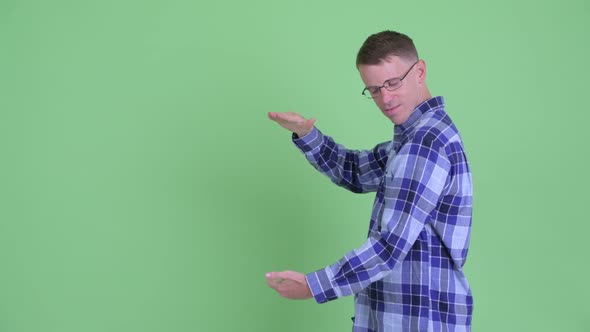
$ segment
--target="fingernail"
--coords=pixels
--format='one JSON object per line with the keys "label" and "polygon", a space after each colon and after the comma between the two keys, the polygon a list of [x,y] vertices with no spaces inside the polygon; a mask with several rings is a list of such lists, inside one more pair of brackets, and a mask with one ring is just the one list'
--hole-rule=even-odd
{"label": "fingernail", "polygon": [[270,273],[266,273],[266,277],[270,277],[272,275]]}

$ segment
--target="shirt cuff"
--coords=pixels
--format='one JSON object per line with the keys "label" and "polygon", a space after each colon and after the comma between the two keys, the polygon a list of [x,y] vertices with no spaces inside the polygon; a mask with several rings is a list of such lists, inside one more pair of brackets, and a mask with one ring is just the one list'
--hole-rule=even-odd
{"label": "shirt cuff", "polygon": [[330,267],[326,267],[326,268],[315,271],[306,275],[306,279],[311,292],[313,295],[317,303],[323,303],[339,298],[335,288],[333,288],[330,280],[331,278],[331,274]]}
{"label": "shirt cuff", "polygon": [[292,139],[296,146],[304,153],[308,153],[321,146],[323,142],[323,135],[317,128],[313,127],[311,131],[303,137],[299,137],[297,134],[293,133],[292,135]]}

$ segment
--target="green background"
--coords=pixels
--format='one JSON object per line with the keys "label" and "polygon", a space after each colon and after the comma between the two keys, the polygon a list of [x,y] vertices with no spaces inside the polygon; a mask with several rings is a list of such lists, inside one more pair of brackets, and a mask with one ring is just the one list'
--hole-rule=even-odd
{"label": "green background", "polygon": [[30,1],[0,0],[0,332],[149,331],[349,331],[353,314],[352,297],[324,304],[284,300],[265,285],[266,271],[289,269],[306,273],[326,266],[364,241],[374,195],[355,195],[337,187],[313,169],[290,141],[290,134],[266,118],[269,111],[294,111],[317,119],[317,127],[351,149],[369,148],[392,137],[392,125],[369,100],[361,98],[362,83],[354,65],[356,52],[368,35],[388,28],[411,35],[428,67],[428,83],[433,95],[444,95],[449,113],[462,133],[474,177],[474,220],[470,253],[465,269],[475,297],[474,331],[590,331],[588,250],[585,244],[588,232],[587,147],[590,6],[587,1],[385,1],[220,1]]}

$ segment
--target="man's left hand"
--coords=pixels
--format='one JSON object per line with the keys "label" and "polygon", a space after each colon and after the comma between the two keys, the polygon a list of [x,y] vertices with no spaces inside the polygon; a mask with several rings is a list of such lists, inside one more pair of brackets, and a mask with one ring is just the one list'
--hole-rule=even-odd
{"label": "man's left hand", "polygon": [[266,279],[269,286],[274,289],[283,297],[291,299],[307,299],[313,297],[304,274],[292,271],[285,271],[281,272],[270,272],[266,274]]}

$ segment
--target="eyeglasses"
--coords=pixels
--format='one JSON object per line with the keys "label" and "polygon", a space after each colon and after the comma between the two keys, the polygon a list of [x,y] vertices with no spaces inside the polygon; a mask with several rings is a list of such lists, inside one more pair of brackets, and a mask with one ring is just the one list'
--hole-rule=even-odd
{"label": "eyeglasses", "polygon": [[362,95],[370,99],[372,99],[381,96],[381,88],[384,88],[389,91],[394,91],[402,86],[402,82],[412,69],[419,61],[415,62],[401,78],[393,78],[388,80],[384,82],[382,86],[365,87],[362,92]]}

